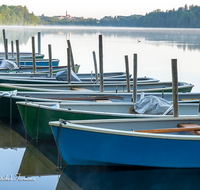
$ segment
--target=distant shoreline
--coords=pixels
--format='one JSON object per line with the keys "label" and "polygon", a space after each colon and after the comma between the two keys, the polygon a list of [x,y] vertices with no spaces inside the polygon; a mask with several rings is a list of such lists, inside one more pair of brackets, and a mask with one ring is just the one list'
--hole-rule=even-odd
{"label": "distant shoreline", "polygon": [[193,6],[195,5],[181,7],[177,10],[169,10],[164,12],[158,9],[145,15],[145,16],[141,15],[119,16],[106,16],[101,19],[92,18],[76,17],[68,16],[58,17],[59,16],[48,17],[44,15],[39,16],[35,16],[34,13],[29,13],[27,7],[17,6],[12,6],[2,5],[0,8],[0,25],[7,25],[12,26],[12,25],[35,26],[41,26],[39,25],[48,26],[89,26],[98,27],[96,26],[105,27],[142,27],[147,28],[145,27],[158,28],[200,28],[200,17],[199,19],[200,11],[200,6]]}

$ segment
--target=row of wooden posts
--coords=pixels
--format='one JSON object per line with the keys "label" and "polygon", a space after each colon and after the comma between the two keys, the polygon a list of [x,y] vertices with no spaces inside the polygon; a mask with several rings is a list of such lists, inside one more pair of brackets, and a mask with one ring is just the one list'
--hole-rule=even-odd
{"label": "row of wooden posts", "polygon": [[[172,68],[172,80],[173,100],[173,104],[174,116],[177,117],[178,115],[178,86],[177,65],[177,59],[173,59],[171,60]],[[99,65],[100,87],[100,92],[104,91],[103,87],[104,83],[103,76],[103,42],[102,35],[99,35]],[[134,54],[133,57],[133,103],[137,103],[137,54]],[[68,69],[72,66],[72,70],[75,72],[74,60],[71,45],[70,40],[67,40],[67,46],[68,44],[67,53],[67,63]],[[129,68],[128,55],[125,55],[125,64],[126,74],[127,88],[127,92],[130,92],[130,83]],[[35,40],[33,36],[32,39],[32,45],[33,67],[33,72],[36,73],[36,67],[35,46]],[[48,46],[49,60],[49,75],[51,79],[52,77],[52,51],[50,43]],[[97,64],[95,51],[93,51],[94,68],[95,68],[96,83],[98,84],[99,82],[98,77]],[[3,33],[5,52],[6,59],[8,59],[8,51],[7,40],[5,37],[5,31],[3,28]],[[20,41],[16,40],[17,60],[18,66],[20,66],[19,46],[19,42]],[[38,53],[40,53],[41,49],[41,41],[40,32],[38,32]],[[68,84],[71,84],[71,69],[69,69],[68,70]],[[14,59],[13,42],[13,41],[11,41],[12,56]]]}
{"label": "row of wooden posts", "polygon": [[[73,57],[71,45],[70,40],[67,40],[68,50],[67,50],[69,55],[68,56],[70,59],[69,64],[70,62],[70,66],[72,66],[72,70],[75,72],[74,60]],[[32,49],[33,67],[33,73],[36,73],[36,64],[35,47],[35,39],[36,38],[32,37]],[[52,53],[51,44],[48,45],[49,63],[49,75],[51,79],[52,77]],[[8,59],[8,40],[6,39],[5,30],[4,28],[3,30],[3,37],[4,43],[5,55],[5,59]],[[19,44],[19,40],[16,40],[16,55],[17,53],[16,61],[19,68],[20,66],[20,57]],[[38,32],[38,53],[41,54],[41,34],[42,33]],[[14,50],[13,41],[11,41],[11,44],[12,58],[14,58]],[[71,76],[70,78],[70,84],[71,82]]]}
{"label": "row of wooden posts", "polygon": [[[173,109],[174,117],[178,117],[179,113],[178,112],[178,80],[177,63],[177,59],[173,59],[171,60],[172,76],[172,85],[173,103]],[[136,103],[137,101],[137,54],[134,54],[133,63],[133,96],[132,94],[133,99],[133,103]],[[129,70],[128,57],[126,54],[125,59],[126,74],[127,88],[127,92],[130,92],[130,83]]]}
{"label": "row of wooden posts", "polygon": [[[172,76],[172,84],[173,102],[173,107],[174,117],[178,117],[179,113],[178,112],[178,80],[177,63],[177,59],[173,59],[171,60]],[[132,94],[133,99],[133,103],[136,103],[137,101],[137,54],[134,54],[133,57],[133,96]],[[103,50],[102,39],[102,35],[99,35],[99,57],[100,75],[100,92],[103,92]],[[127,92],[130,92],[130,81],[128,55],[125,55],[125,64],[126,74],[127,88]],[[95,70],[96,76],[98,76],[97,73],[98,74],[96,70],[96,63],[95,65]],[[95,64],[95,61],[94,62]]]}
{"label": "row of wooden posts", "polygon": [[[5,55],[5,59],[8,59],[8,39],[6,38],[5,29],[1,30],[3,31],[3,37],[4,47]],[[42,33],[38,32],[38,53],[41,54],[41,34]],[[14,48],[13,41],[11,41],[11,46],[12,58],[14,58]],[[16,40],[16,52],[18,55],[19,51],[19,40]]]}
{"label": "row of wooden posts", "polygon": [[[35,39],[36,38],[32,37],[32,50],[33,68],[33,73],[36,73],[36,64],[35,47]],[[48,45],[49,61],[49,77],[52,78],[52,53],[51,44]],[[5,30],[4,28],[3,30],[3,35],[4,45],[5,55],[5,59],[8,59],[8,40],[6,39]],[[17,66],[20,67],[20,57],[19,44],[19,40],[16,40],[16,58]],[[41,34],[42,33],[38,32],[38,53],[41,54]],[[74,59],[73,61],[73,55],[71,52],[71,61],[72,69],[75,73]],[[13,41],[11,41],[11,44],[12,58],[14,58],[14,50]],[[71,45],[69,40],[67,40],[68,48],[71,49]]]}
{"label": "row of wooden posts", "polygon": [[[172,84],[173,102],[173,107],[174,117],[178,117],[178,83],[177,64],[177,59],[173,59],[171,60],[172,76]],[[103,51],[102,35],[99,35],[99,61],[100,79],[100,92],[103,92]],[[136,103],[137,101],[137,54],[134,54],[133,57],[133,96],[132,94],[133,99],[133,103]],[[128,55],[125,55],[125,64],[126,74],[127,88],[127,92],[130,92],[130,77],[129,68]],[[96,81],[98,84],[98,77],[96,60],[96,56],[94,51],[93,50],[94,65],[95,67]]]}
{"label": "row of wooden posts", "polygon": [[[99,52],[100,70],[100,91],[103,92],[103,52],[102,39],[102,35],[99,35]],[[67,64],[68,68],[72,67],[72,69],[75,73],[75,67],[73,55],[70,40],[67,40],[67,46],[68,44],[67,53]],[[36,73],[36,66],[35,47],[35,39],[36,38],[32,37],[32,50],[33,68],[33,73]],[[52,51],[51,44],[48,45],[49,63],[49,77],[52,78]],[[5,30],[4,28],[3,31],[3,35],[5,54],[5,59],[8,59],[8,40],[6,39]],[[19,40],[16,40],[16,61],[19,68],[20,66],[20,57],[19,44]],[[97,63],[96,58],[95,51],[93,51],[93,57],[95,68],[96,80],[97,84],[99,83],[97,69]],[[41,34],[42,33],[38,32],[38,52],[40,55],[41,51]],[[68,69],[68,83],[71,84],[71,71],[72,70]],[[14,50],[13,41],[11,41],[11,44],[12,58],[14,58]]]}
{"label": "row of wooden posts", "polygon": [[[36,73],[36,65],[35,48],[35,40],[33,36],[32,39],[32,50],[33,66],[33,72]],[[4,45],[5,55],[5,59],[8,59],[8,39],[6,38],[5,29],[3,29],[3,37]],[[20,57],[19,44],[19,40],[16,40],[16,58],[17,66],[20,67]],[[41,34],[42,33],[38,32],[38,53],[41,54]],[[11,47],[12,57],[14,60],[14,48],[13,41],[11,41]]]}

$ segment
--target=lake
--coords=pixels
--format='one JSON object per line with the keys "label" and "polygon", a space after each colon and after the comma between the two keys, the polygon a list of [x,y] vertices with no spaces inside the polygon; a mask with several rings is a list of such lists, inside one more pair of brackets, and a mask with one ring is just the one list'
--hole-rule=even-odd
{"label": "lake", "polygon": [[[6,29],[5,30],[9,45],[9,51],[11,51],[10,41],[19,40],[20,48],[21,52],[32,52],[31,36],[35,36],[36,50],[37,53],[37,34],[41,31],[41,52],[48,59],[48,45],[51,44],[52,48],[52,58],[60,59],[60,65],[67,65],[67,40],[70,40],[72,48],[75,64],[81,64],[79,72],[81,73],[94,71],[92,52],[95,50],[98,62],[98,37],[101,33],[103,37],[103,54],[104,72],[121,71],[125,71],[125,61],[124,56],[128,54],[129,60],[129,69],[132,74],[133,60],[133,54],[137,54],[138,58],[138,76],[144,76],[156,78],[162,81],[171,81],[171,59],[177,59],[178,65],[178,77],[179,81],[188,82],[194,84],[193,92],[200,92],[199,78],[200,60],[200,29],[181,29],[127,28],[105,27],[74,27],[54,26],[34,27],[12,26],[0,26],[0,36],[2,36],[2,29]],[[93,167],[67,166],[60,156],[54,141],[38,141],[32,140],[26,133],[22,123],[11,123],[1,122],[0,125],[0,153],[1,157],[0,168],[0,185],[1,189],[27,189],[32,190],[45,188],[49,190],[62,189],[94,189],[98,190],[107,189],[163,189],[200,189],[200,169],[171,169],[149,168],[117,167]],[[0,37],[0,51],[4,51],[3,38]]]}

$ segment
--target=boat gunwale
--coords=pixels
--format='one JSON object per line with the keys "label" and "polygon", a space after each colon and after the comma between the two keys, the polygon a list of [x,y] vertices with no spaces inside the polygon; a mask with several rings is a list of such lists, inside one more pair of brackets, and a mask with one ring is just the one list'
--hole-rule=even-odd
{"label": "boat gunwale", "polygon": [[[101,115],[103,115],[117,117],[122,117],[139,118],[157,118],[164,117],[169,118],[174,116],[171,115],[159,115],[141,114],[137,114],[123,113],[105,112],[98,111],[80,110],[75,109],[69,110],[65,108],[59,108],[47,106],[39,104],[40,102],[33,104],[35,103],[23,102],[16,102],[17,105],[21,105],[25,106],[34,107],[42,109],[54,110],[66,112],[71,112],[81,114]],[[70,103],[63,102],[62,104],[81,104],[86,104],[84,103],[74,102]],[[101,102],[97,103],[98,102],[93,102],[100,105],[102,104]],[[113,104],[111,101],[109,104]],[[54,103],[53,101],[52,104]],[[113,102],[116,103],[118,102]],[[47,101],[46,103],[48,103]],[[118,103],[120,103],[119,101]],[[45,105],[45,102],[44,103]]]}
{"label": "boat gunwale", "polygon": [[[7,85],[20,86],[39,86],[37,85],[44,86],[52,86],[52,84],[22,84],[6,83],[0,83],[3,84]],[[155,85],[166,84],[171,83],[172,85],[172,82],[157,82],[159,83],[151,82],[148,82],[144,83],[138,83],[138,86],[152,85],[150,84]],[[82,86],[80,87],[87,86],[99,86],[99,84],[84,84],[84,82],[79,82],[81,83],[73,84],[67,84],[67,85],[72,87],[75,86]],[[191,87],[191,86],[193,87],[194,85],[190,83],[184,82],[180,82],[177,84],[182,84],[182,85],[178,87],[189,87],[187,86]],[[107,86],[114,86],[112,85],[120,86],[124,86],[126,85],[125,81],[124,84],[117,84],[119,83],[113,84],[104,84]],[[56,86],[66,86],[66,84],[59,84]],[[170,87],[164,87],[164,89],[172,88],[172,86]],[[163,89],[162,87],[160,88],[155,88],[158,89]],[[147,90],[149,89],[145,89],[143,90]],[[154,87],[153,89],[155,89]]]}
{"label": "boat gunwale", "polygon": [[[12,76],[1,76],[3,74],[9,74],[9,73],[0,73],[0,75],[1,80],[7,80],[8,82],[2,84],[12,84],[16,85],[18,83],[9,83],[11,80],[11,82],[13,81],[17,82],[22,79],[25,83],[28,82],[35,82],[39,84],[44,85],[41,83],[48,84],[61,84],[68,85],[68,81],[60,81],[55,78],[48,78],[48,72],[40,71],[36,73],[38,76],[34,76],[34,74],[33,72],[27,73],[18,73],[20,75],[23,75],[21,76],[12,77],[13,72],[12,74],[11,72],[10,75]],[[87,85],[88,84],[96,84],[95,81],[93,81],[81,79],[82,80],[81,82],[75,81],[71,81],[72,85],[75,84],[79,84],[83,83]],[[104,81],[105,84],[114,84],[112,85],[118,84],[116,85],[120,84],[125,85],[125,82],[127,81]],[[148,81],[139,81],[138,84],[142,83],[148,83]],[[149,83],[153,83],[152,82],[156,83],[156,81],[149,81]],[[30,77],[26,77],[27,75],[28,74],[32,75]],[[62,71],[62,69],[60,70],[52,70],[55,71]],[[41,76],[39,75],[44,75],[44,76]],[[16,73],[14,73],[14,74],[18,74]],[[47,76],[45,77],[45,74]],[[28,83],[27,85],[29,85]],[[11,77],[13,78],[10,78]]]}
{"label": "boat gunwale", "polygon": [[[60,127],[68,129],[83,131],[98,133],[105,134],[113,135],[126,136],[134,137],[149,138],[153,138],[171,140],[199,140],[200,142],[200,136],[196,135],[184,135],[166,134],[146,133],[131,131],[127,131],[111,129],[95,127],[85,125],[76,123],[94,123],[97,121],[99,121],[103,123],[106,121],[106,122],[110,123],[109,122],[115,121],[115,119],[108,119],[107,121],[104,119],[102,120],[74,120],[66,121],[66,124],[62,123],[61,123],[58,121],[50,121],[49,124],[51,127],[52,129],[53,125],[55,127],[61,128]],[[132,120],[134,119],[119,119],[127,122]],[[145,119],[145,121],[148,122],[148,120],[154,120],[152,119]],[[200,117],[195,117],[198,118],[200,121]],[[180,119],[181,122],[184,119]],[[93,122],[88,122],[88,121],[92,121]],[[169,118],[166,120],[170,119],[172,118]],[[155,118],[153,119],[158,119],[156,118]],[[144,120],[144,119],[142,120],[143,122]],[[159,117],[158,120],[160,119]],[[138,118],[137,121],[138,123]]]}

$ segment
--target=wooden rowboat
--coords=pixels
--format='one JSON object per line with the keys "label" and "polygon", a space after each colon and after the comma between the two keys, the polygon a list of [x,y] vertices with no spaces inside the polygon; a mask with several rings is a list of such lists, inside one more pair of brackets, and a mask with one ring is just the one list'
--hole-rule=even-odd
{"label": "wooden rowboat", "polygon": [[[121,102],[126,102],[131,103],[132,101],[132,93],[111,93],[89,92],[71,91],[67,93],[65,92],[67,91],[57,92],[17,92],[17,94],[16,94],[12,92],[6,92],[2,91],[1,93],[0,91],[0,119],[3,120],[14,121],[21,121],[21,118],[16,102],[28,101],[31,102],[54,102],[77,101],[81,101],[100,102],[104,101]],[[200,93],[197,93],[194,92],[190,93],[179,93],[179,101],[182,102],[182,101],[188,103],[199,103],[200,97]],[[138,93],[137,95],[137,99],[139,102],[140,98],[152,95],[155,96],[162,97],[169,101],[172,101],[172,93],[148,93],[142,94],[144,93]]]}
{"label": "wooden rowboat", "polygon": [[[197,151],[200,145],[200,138],[199,134],[193,134],[193,132],[200,131],[200,117],[184,117],[162,118],[129,119],[113,120],[100,120],[68,121],[62,120],[54,122],[50,122],[57,144],[64,159],[70,165],[124,165],[141,166],[154,167],[177,168],[200,168],[200,153]],[[156,129],[160,130],[159,133],[153,133]]]}
{"label": "wooden rowboat", "polygon": [[[0,83],[25,84],[68,84],[68,81],[60,81],[55,78],[49,78],[49,74],[46,72],[42,72],[38,70],[39,73],[34,74],[32,73],[19,73],[19,76],[14,78],[12,73],[1,75],[1,72],[0,75]],[[125,79],[121,78],[124,80],[118,80],[118,78],[106,78],[104,82],[104,83],[109,84],[115,83],[120,84],[126,84]],[[138,77],[137,83],[154,82],[158,82],[158,80],[153,78],[148,77],[144,77],[142,80],[141,76],[139,79]],[[97,83],[90,80],[87,80],[87,78],[81,78],[79,79],[83,82],[80,83],[93,84]],[[53,69],[53,73],[56,73],[60,70],[58,69]],[[72,81],[73,84],[78,84],[81,82],[77,81]],[[29,75],[31,77],[25,77]],[[60,69],[63,70],[63,68]],[[78,74],[77,74],[78,76],[80,75]],[[110,80],[107,79],[112,79]]]}
{"label": "wooden rowboat", "polygon": [[[98,84],[86,84],[82,83],[76,84],[59,84],[55,85],[49,84],[11,84],[4,83],[0,84],[0,91],[10,91],[14,90],[23,91],[42,91],[46,92],[74,90],[96,91],[100,91],[100,85]],[[150,83],[138,83],[137,86],[137,92],[172,92],[172,82],[154,82]],[[117,84],[104,84],[104,92],[114,92],[118,93],[119,92],[125,92],[127,91],[127,87],[125,83],[123,84],[119,84],[115,83]],[[192,89],[194,85],[184,82],[178,82],[178,92],[191,92]],[[133,85],[131,85],[131,90],[133,89]]]}
{"label": "wooden rowboat", "polygon": [[[138,114],[134,114],[134,103],[122,102],[86,102],[66,103],[68,102],[56,104],[52,102],[49,103],[45,102],[16,102],[19,109],[21,117],[23,121],[25,127],[31,137],[37,139],[53,139],[52,132],[48,124],[49,121],[59,120],[59,118],[64,118],[67,120],[78,120],[101,119],[112,119],[129,118],[133,118],[137,119],[140,118],[163,117],[173,117],[168,115],[158,115]],[[179,115],[198,115],[198,111],[199,105],[198,103],[179,103]]]}
{"label": "wooden rowboat", "polygon": [[[119,79],[126,79],[126,73],[124,72],[107,72],[103,73],[104,78],[108,78],[110,79],[114,78],[114,79],[118,78]],[[92,80],[90,79],[92,78],[93,80],[96,79],[95,74],[93,73],[80,73],[78,74],[79,78],[86,79]],[[98,75],[98,79],[100,77],[99,73]],[[131,78],[131,73],[130,76]]]}
{"label": "wooden rowboat", "polygon": [[[13,73],[14,74],[18,73],[20,74],[24,73],[27,74],[23,77],[28,76],[30,76],[30,74],[33,74],[33,66],[21,66],[21,67],[14,69],[11,70],[6,68],[0,68],[0,76],[2,77],[6,77],[6,76],[10,78],[11,80],[11,76],[13,80]],[[36,71],[37,73],[49,73],[49,66],[37,66]],[[52,73],[56,73],[60,71],[63,71],[67,69],[67,66],[53,66],[52,69]],[[75,65],[75,71],[77,74],[80,67],[80,65]],[[19,75],[14,75],[15,76],[17,77]],[[4,73],[6,74],[1,74]],[[46,76],[45,74],[43,75]],[[10,74],[12,75],[9,75]]]}
{"label": "wooden rowboat", "polygon": [[[20,54],[20,59],[31,59],[32,57],[32,53],[26,52],[20,52],[19,56]],[[44,58],[44,54],[35,53],[36,60],[37,59],[43,59]],[[0,61],[4,59],[5,59],[5,52],[0,52]],[[12,53],[10,52],[8,52],[8,58],[11,59],[12,59]],[[17,53],[14,53],[14,57],[16,60],[17,56]]]}
{"label": "wooden rowboat", "polygon": [[[131,93],[123,92],[125,93],[109,93],[103,92],[83,91],[69,91],[68,93],[64,92],[25,92],[21,91],[17,92],[17,96],[26,97],[38,98],[45,99],[56,99],[59,101],[64,100],[69,101],[75,101],[79,100],[86,101],[96,101],[109,100],[113,102],[129,102],[129,103],[133,101],[132,98],[133,94]],[[190,102],[194,102],[198,103],[200,99],[200,93],[198,92],[187,92],[181,93],[182,92],[178,93],[178,101],[182,101],[192,103]],[[163,98],[168,101],[173,101],[172,93],[137,93],[137,101],[138,101],[142,98],[148,96],[156,96],[162,98]],[[4,92],[0,92],[0,95],[1,98],[5,97],[5,94],[3,97],[1,94]]]}
{"label": "wooden rowboat", "polygon": [[[10,92],[1,91],[0,94],[0,119],[3,120],[7,120],[11,122],[17,121],[21,121],[21,119],[19,111],[16,102],[20,101],[43,102],[54,102],[77,101],[109,101],[130,102],[132,97],[130,94],[119,94],[111,93],[113,94],[101,93],[88,93],[90,92],[81,93],[77,91],[73,93],[59,92],[22,92],[8,91]],[[138,99],[139,97],[141,95],[138,95]]]}
{"label": "wooden rowboat", "polygon": [[[20,59],[20,66],[33,66],[33,59]],[[49,59],[36,59],[36,66],[49,66]],[[60,60],[58,59],[52,59],[52,66],[58,66]],[[17,65],[17,63],[16,59],[8,59],[11,61],[15,62]],[[0,64],[1,62],[3,60],[0,60]]]}
{"label": "wooden rowboat", "polygon": [[[31,77],[39,77],[48,78],[50,77],[45,74],[45,72],[42,76],[42,73],[39,73],[41,75],[38,75],[38,73],[6,73],[0,73],[0,77],[15,77],[13,78],[22,77],[27,77],[27,79]],[[123,72],[107,72],[109,73],[104,73],[104,79],[119,79],[117,80],[124,79],[122,80],[126,79],[126,74]],[[85,80],[90,80],[91,82],[91,74],[89,73],[78,73],[77,75],[80,79],[84,81]],[[149,78],[147,77],[144,77],[140,78],[140,80],[149,80]],[[54,79],[56,75],[53,75]],[[47,66],[49,66],[48,64]],[[93,76],[94,78],[94,75]],[[156,80],[157,82],[157,79]]]}

